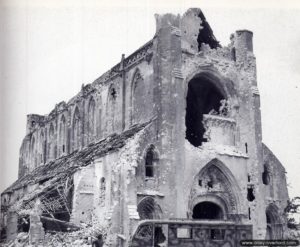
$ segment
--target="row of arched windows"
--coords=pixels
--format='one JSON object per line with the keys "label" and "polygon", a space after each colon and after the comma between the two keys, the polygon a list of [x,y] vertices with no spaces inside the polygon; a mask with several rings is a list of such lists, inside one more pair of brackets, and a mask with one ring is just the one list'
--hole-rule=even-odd
{"label": "row of arched windows", "polygon": [[[59,118],[57,129],[58,137],[56,134],[56,128],[53,123],[50,123],[46,138],[44,130],[41,132],[39,137],[37,138],[32,137],[30,143],[30,159],[31,163],[34,162],[34,166],[38,165],[48,160],[54,159],[64,154],[65,153],[74,151],[78,149],[82,146],[82,136],[85,132],[88,143],[94,141],[96,137],[102,131],[101,121],[102,114],[104,113],[106,118],[106,129],[107,133],[111,133],[117,130],[115,117],[117,116],[117,103],[118,91],[114,85],[112,85],[108,92],[106,112],[103,112],[101,107],[96,108],[96,103],[93,97],[89,98],[87,109],[87,115],[84,116],[85,122],[83,124],[83,117],[79,110],[79,106],[76,106],[71,117],[71,128],[69,133],[67,120],[64,114]],[[130,103],[129,109],[130,113],[130,126],[141,122],[144,118],[146,106],[145,101],[145,86],[139,69],[136,69],[133,75],[131,84]],[[147,168],[148,174],[151,177],[151,168]],[[85,130],[83,132],[83,125],[85,126]]]}
{"label": "row of arched windows", "polygon": [[[81,147],[82,131],[82,118],[80,114],[78,106],[76,106],[71,120],[71,130],[68,134],[68,126],[66,118],[64,114],[62,114],[58,122],[58,131],[57,129],[58,137],[56,134],[55,128],[53,123],[50,123],[48,130],[47,139],[44,134],[44,130],[41,131],[37,142],[34,136],[31,137],[30,146],[30,158],[29,162],[31,165],[31,169],[42,163],[48,160],[54,159],[68,152],[67,147],[69,143],[70,147],[69,151],[75,151]],[[91,97],[89,101],[87,115],[86,128],[87,138],[89,143],[95,139],[97,133],[96,116],[96,107],[95,100]],[[68,139],[70,140],[68,143]]]}

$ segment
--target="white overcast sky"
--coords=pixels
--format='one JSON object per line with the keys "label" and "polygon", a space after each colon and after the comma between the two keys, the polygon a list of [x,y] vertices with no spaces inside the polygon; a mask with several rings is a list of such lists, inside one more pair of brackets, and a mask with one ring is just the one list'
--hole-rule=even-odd
{"label": "white overcast sky", "polygon": [[121,1],[93,0],[0,0],[0,167],[0,192],[17,179],[19,148],[25,135],[26,113],[47,114],[54,108],[55,104],[63,100],[67,101],[79,91],[82,83],[86,84],[91,82],[111,67],[120,61],[122,52],[127,56],[153,37],[155,30],[154,13],[183,13],[190,7],[201,7],[218,40],[225,46],[229,43],[230,34],[239,29],[248,29],[254,32],[254,52],[257,58],[258,84],[261,96],[263,140],[280,160],[286,168],[289,186],[290,196],[300,195],[300,66],[300,5],[296,5],[297,1],[225,1],[201,1],[187,0],[169,1],[143,0]]}

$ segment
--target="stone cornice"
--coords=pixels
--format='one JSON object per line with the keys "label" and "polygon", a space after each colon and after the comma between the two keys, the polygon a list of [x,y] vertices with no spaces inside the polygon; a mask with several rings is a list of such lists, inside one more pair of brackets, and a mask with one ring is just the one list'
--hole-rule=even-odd
{"label": "stone cornice", "polygon": [[203,117],[203,121],[206,125],[209,121],[211,126],[228,127],[232,128],[236,125],[236,121],[234,119],[226,117],[215,115],[204,114]]}

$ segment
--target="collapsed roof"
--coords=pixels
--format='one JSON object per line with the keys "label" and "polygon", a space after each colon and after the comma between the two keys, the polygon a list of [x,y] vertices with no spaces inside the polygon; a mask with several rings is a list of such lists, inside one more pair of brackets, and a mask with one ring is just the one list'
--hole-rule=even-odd
{"label": "collapsed roof", "polygon": [[[96,159],[102,157],[111,152],[117,151],[121,148],[127,143],[128,139],[132,137],[152,122],[150,120],[149,122],[135,125],[131,128],[125,131],[120,134],[113,134],[104,139],[94,143],[92,143],[83,149],[74,151],[70,154],[63,156],[55,160],[53,160],[43,165],[36,168],[30,173],[20,178],[16,181],[1,194],[11,193],[16,190],[20,189],[28,185],[38,184],[39,183],[43,185],[41,190],[35,190],[33,194],[30,197],[32,199],[44,191],[51,189],[54,185],[54,183],[59,181],[63,181],[69,177],[81,168],[87,166],[92,163]],[[25,198],[29,200],[30,198]]]}

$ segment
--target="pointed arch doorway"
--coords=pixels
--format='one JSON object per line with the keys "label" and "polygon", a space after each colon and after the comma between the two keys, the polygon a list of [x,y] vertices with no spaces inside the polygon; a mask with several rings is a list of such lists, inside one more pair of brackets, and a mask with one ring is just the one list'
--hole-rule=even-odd
{"label": "pointed arch doorway", "polygon": [[229,169],[220,161],[217,159],[213,159],[202,168],[198,174],[194,177],[194,181],[190,193],[188,214],[189,218],[194,219],[219,220],[225,220],[229,219],[234,221],[239,220],[240,214],[239,192],[240,190],[237,183]]}

